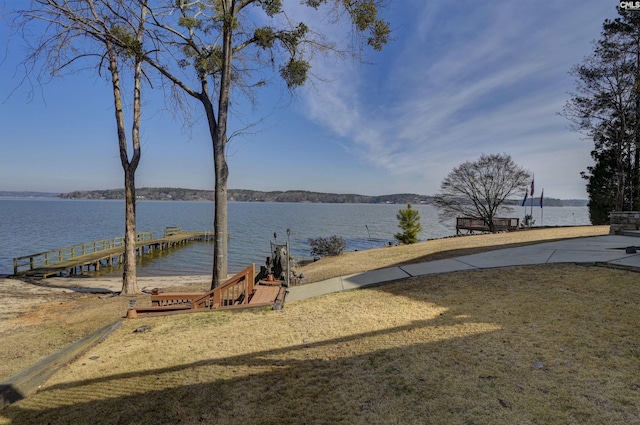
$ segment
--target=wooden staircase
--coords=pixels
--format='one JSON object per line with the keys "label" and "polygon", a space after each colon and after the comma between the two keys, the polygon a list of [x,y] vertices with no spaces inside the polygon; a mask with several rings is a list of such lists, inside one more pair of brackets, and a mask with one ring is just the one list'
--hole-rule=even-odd
{"label": "wooden staircase", "polygon": [[222,285],[210,291],[203,293],[164,293],[156,289],[151,296],[152,307],[137,307],[129,309],[127,313],[127,318],[154,316],[215,310],[251,308],[256,308],[270,306],[274,308],[281,307],[284,302],[286,290],[281,281],[268,279],[256,281],[255,266],[251,265],[229,279]]}

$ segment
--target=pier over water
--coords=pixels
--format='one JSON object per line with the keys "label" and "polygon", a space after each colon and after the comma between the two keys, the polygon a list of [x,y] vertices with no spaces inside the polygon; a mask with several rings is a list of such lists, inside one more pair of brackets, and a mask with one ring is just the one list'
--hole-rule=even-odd
{"label": "pier over water", "polygon": [[[84,243],[42,253],[19,257],[13,259],[13,265],[14,275],[44,278],[52,276],[69,276],[81,274],[93,270],[98,272],[103,265],[112,267],[123,262],[124,254],[124,237],[117,237]],[[155,239],[152,232],[140,232],[136,234],[136,255],[141,256],[157,250],[165,250],[195,241],[212,241],[214,234],[210,232],[182,232],[179,227],[167,227],[162,238]]]}

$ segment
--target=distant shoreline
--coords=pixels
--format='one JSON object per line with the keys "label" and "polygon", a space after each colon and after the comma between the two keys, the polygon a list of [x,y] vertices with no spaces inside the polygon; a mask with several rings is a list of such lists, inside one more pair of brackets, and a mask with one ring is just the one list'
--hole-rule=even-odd
{"label": "distant shoreline", "polygon": [[[373,196],[368,195],[313,192],[301,190],[275,191],[270,192],[241,189],[228,189],[228,201],[233,202],[306,203],[353,204],[432,204],[434,196],[408,193]],[[77,191],[65,193],[14,191],[0,191],[0,199],[60,199],[83,200],[124,200],[124,189],[109,189],[107,190]],[[178,188],[138,188],[135,193],[138,201],[152,200],[157,201],[214,201],[214,191]],[[553,207],[569,206],[574,207],[584,207],[588,205],[588,199],[560,199],[546,197],[544,201],[544,206]],[[525,206],[540,206],[540,198],[530,197]],[[507,200],[506,204],[512,206],[520,205],[521,201],[517,199]]]}

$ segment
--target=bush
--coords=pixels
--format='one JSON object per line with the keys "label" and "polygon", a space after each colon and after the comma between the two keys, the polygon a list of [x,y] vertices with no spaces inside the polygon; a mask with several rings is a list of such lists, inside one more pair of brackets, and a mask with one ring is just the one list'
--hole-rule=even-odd
{"label": "bush", "polygon": [[308,242],[312,249],[311,251],[311,255],[316,256],[336,256],[341,254],[346,248],[346,242],[342,237],[334,235],[328,238],[319,237],[315,239],[311,238],[308,239]]}

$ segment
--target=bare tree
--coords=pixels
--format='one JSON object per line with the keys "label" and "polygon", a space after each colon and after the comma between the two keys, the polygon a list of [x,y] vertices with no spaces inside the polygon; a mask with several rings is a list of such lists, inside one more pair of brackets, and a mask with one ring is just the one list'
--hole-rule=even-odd
{"label": "bare tree", "polygon": [[[32,9],[18,11],[18,21],[22,28],[34,27],[38,37],[30,55],[24,62],[31,71],[48,72],[51,76],[89,67],[101,76],[106,69],[112,85],[116,125],[121,164],[124,171],[125,205],[125,246],[122,294],[133,294],[139,292],[137,285],[136,258],[135,173],[141,157],[140,138],[141,96],[143,72],[143,59],[141,48],[145,32],[146,0],[67,0],[63,1],[49,0],[34,0]],[[133,111],[131,119],[131,153],[130,155],[126,132],[126,119],[124,111],[122,70],[132,71],[132,89]],[[24,39],[31,41],[29,32]]]}
{"label": "bare tree", "polygon": [[475,162],[468,161],[453,169],[441,183],[441,189],[434,199],[435,206],[441,210],[440,215],[442,219],[449,219],[453,214],[483,220],[489,227],[490,231],[495,232],[494,219],[501,207],[508,211],[509,207],[503,205],[508,197],[525,192],[531,177],[530,173],[519,166],[513,161],[510,155],[504,154],[483,155]]}
{"label": "bare tree", "polygon": [[322,8],[335,23],[345,16],[352,23],[354,34],[367,34],[363,37],[351,38],[355,42],[348,48],[340,49],[303,22],[296,22],[286,14],[281,0],[177,0],[166,6],[149,8],[148,35],[150,45],[146,46],[144,59],[173,85],[173,93],[181,92],[194,99],[203,106],[212,143],[215,181],[214,186],[214,229],[215,237],[212,288],[225,281],[228,270],[227,185],[229,173],[226,157],[228,138],[228,122],[231,100],[243,94],[252,96],[254,89],[269,84],[271,72],[276,70],[288,88],[293,89],[307,82],[311,67],[309,59],[315,51],[356,54],[366,45],[378,50],[388,41],[389,25],[378,17],[378,9],[387,0],[301,0],[301,4],[317,10]]}
{"label": "bare tree", "polygon": [[[352,55],[357,58],[365,45],[379,51],[388,40],[390,32],[388,23],[378,17],[378,10],[388,0],[301,0],[300,4],[327,14],[330,22],[338,22],[345,18],[352,24],[353,36],[345,48],[328,42],[323,34],[315,31],[306,23],[295,21],[286,14],[281,0],[178,0],[149,6],[145,0],[36,0],[40,10],[60,15],[47,20],[58,30],[53,37],[59,42],[58,51],[64,51],[66,34],[88,36],[106,42],[135,58],[140,58],[158,71],[170,85],[173,99],[181,103],[181,94],[194,99],[203,106],[213,147],[214,180],[214,229],[215,237],[212,288],[226,280],[228,270],[227,185],[229,173],[226,154],[231,99],[243,94],[251,96],[255,88],[269,84],[272,71],[276,71],[290,90],[305,84],[310,75],[310,57],[317,51]],[[83,4],[88,10],[99,4],[112,14],[113,22],[75,13]],[[129,11],[136,9],[147,11],[135,19]],[[59,22],[69,22],[73,31],[67,33],[67,26]],[[112,31],[115,22],[119,32]]]}

